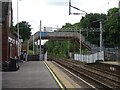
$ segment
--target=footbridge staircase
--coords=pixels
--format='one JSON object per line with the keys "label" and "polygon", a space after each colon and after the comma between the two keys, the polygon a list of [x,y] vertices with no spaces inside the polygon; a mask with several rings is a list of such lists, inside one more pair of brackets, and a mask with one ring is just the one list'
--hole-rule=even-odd
{"label": "footbridge staircase", "polygon": [[33,42],[33,37],[35,42],[36,41],[40,39],[40,35],[42,40],[47,39],[57,39],[55,40],[64,39],[70,39],[75,40],[79,42],[87,48],[93,53],[98,52],[99,51],[99,47],[95,45],[90,43],[91,42],[86,41],[85,37],[81,34],[77,32],[57,32],[59,31],[53,32],[42,32],[40,33],[39,31],[37,32],[33,35],[30,37],[29,42],[31,45]]}

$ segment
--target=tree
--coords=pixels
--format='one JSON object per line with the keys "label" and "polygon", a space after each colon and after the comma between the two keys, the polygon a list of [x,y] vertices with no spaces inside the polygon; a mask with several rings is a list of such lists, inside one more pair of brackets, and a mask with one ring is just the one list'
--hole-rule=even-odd
{"label": "tree", "polygon": [[87,14],[84,18],[83,16],[80,22],[82,23],[80,23],[82,28],[99,28],[100,24],[99,26],[99,21],[97,20],[102,20],[100,19],[106,20],[106,15],[105,14],[93,13],[89,13],[91,14]]}
{"label": "tree", "polygon": [[[86,32],[82,32],[83,35],[86,36],[87,40],[91,42],[93,44],[98,44],[99,46],[99,40],[100,36],[99,34],[101,33],[91,32],[90,33],[89,28],[100,28],[100,20],[102,20],[103,28],[104,32],[103,33],[103,38],[105,42],[106,43],[113,44],[117,46],[120,46],[120,18],[118,15],[118,8],[113,8],[109,10],[107,15],[105,14],[92,13],[88,14],[80,20],[80,22],[73,24],[73,25],[69,23],[67,23],[63,26],[61,30],[65,28],[77,27],[79,29],[84,28],[82,29],[87,28],[88,28],[88,38]],[[67,40],[57,41],[53,40],[49,40],[46,44],[48,47],[48,52],[52,54],[57,55],[64,57],[66,52],[67,54],[68,52],[68,44]],[[69,50],[70,52],[74,52],[75,51],[76,53],[79,52],[79,44],[78,42],[70,41],[69,46],[70,47]],[[86,48],[82,46],[82,49],[83,53],[87,53],[87,49]],[[74,42],[74,46],[73,44]],[[74,48],[75,46],[75,50]]]}
{"label": "tree", "polygon": [[21,37],[23,40],[24,41],[26,40],[24,39],[29,39],[31,35],[31,25],[29,25],[29,23],[25,21],[23,21],[19,23],[15,25],[15,30],[17,33],[17,25],[19,24],[19,33]]}
{"label": "tree", "polygon": [[109,44],[117,46],[120,46],[120,27],[119,29],[120,25],[120,18],[119,13],[118,15],[119,9],[117,8],[113,8],[109,9],[107,16],[107,19],[105,23],[105,34],[104,32],[105,43],[109,43]]}
{"label": "tree", "polygon": [[61,27],[64,28],[71,27],[73,25],[70,23],[65,23],[65,25]]}
{"label": "tree", "polygon": [[99,25],[100,20],[101,20],[105,21],[106,19],[106,15],[105,14],[93,13],[89,13],[91,14],[87,14],[84,18],[83,16],[80,22],[80,28],[84,28],[82,29],[87,28],[88,28],[88,31],[86,32],[81,33],[85,36],[86,36],[86,39],[90,42],[94,44],[100,45],[99,44],[99,31],[98,33],[96,32],[91,32],[89,31],[91,27],[92,28],[100,28],[100,23]]}

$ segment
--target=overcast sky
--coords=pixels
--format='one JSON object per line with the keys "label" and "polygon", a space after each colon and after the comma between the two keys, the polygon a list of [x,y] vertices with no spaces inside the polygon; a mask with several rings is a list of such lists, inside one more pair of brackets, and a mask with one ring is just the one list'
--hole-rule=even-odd
{"label": "overcast sky", "polygon": [[[28,24],[32,25],[31,27],[33,28],[32,33],[34,32],[34,33],[38,31],[39,23],[40,20],[42,20],[42,27],[58,27],[55,25],[58,25],[60,27],[66,23],[72,23],[72,24],[80,21],[82,15],[69,15],[69,8],[68,4],[69,0],[19,0],[19,21],[26,21],[30,23]],[[107,13],[107,11],[109,8],[118,7],[118,0],[70,0],[72,1],[72,5],[78,8],[87,12],[88,13],[92,12],[93,13]],[[13,20],[14,24],[16,24],[17,18],[17,0],[12,0],[13,4]],[[72,12],[81,12],[79,11],[72,9]]]}

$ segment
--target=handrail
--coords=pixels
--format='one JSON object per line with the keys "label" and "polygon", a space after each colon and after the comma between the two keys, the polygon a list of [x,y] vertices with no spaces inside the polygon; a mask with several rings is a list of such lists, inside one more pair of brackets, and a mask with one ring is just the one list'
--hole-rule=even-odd
{"label": "handrail", "polygon": [[[47,38],[52,37],[56,37],[60,38],[61,35],[61,38],[66,38],[64,37],[71,38],[72,37],[76,39],[76,38],[80,40],[80,36],[81,38],[82,43],[84,43],[84,45],[88,45],[85,47],[89,48],[88,47],[92,49],[90,50],[96,50],[92,52],[94,52],[94,53],[98,51],[99,51],[99,46],[92,44],[86,40],[84,36],[81,34],[81,37],[80,34],[77,32],[47,32],[47,37],[46,35]],[[35,40],[38,40],[39,38],[39,31],[35,33],[34,36]],[[34,42],[33,41],[33,34],[29,40],[30,43]]]}

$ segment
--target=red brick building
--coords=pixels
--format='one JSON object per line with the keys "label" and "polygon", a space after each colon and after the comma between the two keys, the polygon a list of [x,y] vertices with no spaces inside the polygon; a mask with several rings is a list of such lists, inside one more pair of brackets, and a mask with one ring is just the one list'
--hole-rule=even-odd
{"label": "red brick building", "polygon": [[0,33],[1,39],[0,46],[1,44],[1,49],[0,51],[2,51],[1,54],[3,55],[1,55],[3,67],[3,69],[8,69],[10,65],[8,64],[12,61],[9,60],[14,59],[18,56],[17,52],[18,53],[17,47],[18,41],[17,34],[15,33],[11,30],[12,20],[13,16],[12,15],[12,2],[0,2],[0,7],[2,7],[1,13],[2,11],[2,17],[0,27]]}

